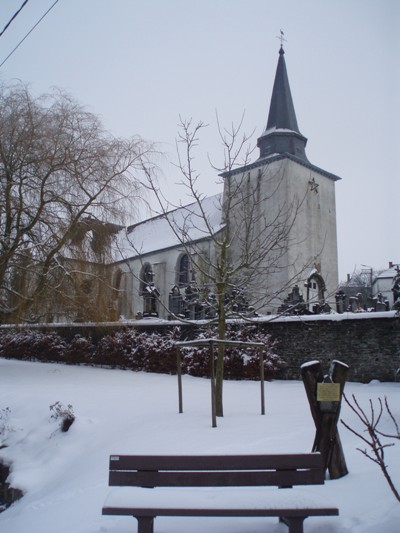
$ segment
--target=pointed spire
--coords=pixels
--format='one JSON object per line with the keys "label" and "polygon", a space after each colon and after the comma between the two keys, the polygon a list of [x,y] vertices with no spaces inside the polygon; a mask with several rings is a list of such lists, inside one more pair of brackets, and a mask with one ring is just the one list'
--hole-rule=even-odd
{"label": "pointed spire", "polygon": [[285,63],[283,47],[281,43],[278,62],[272,94],[268,118],[267,126],[261,137],[258,140],[258,146],[260,149],[260,158],[268,157],[270,155],[280,153],[289,153],[307,161],[305,150],[307,139],[301,135],[298,126],[294,107]]}
{"label": "pointed spire", "polygon": [[284,56],[284,50],[281,44],[275,79],[272,94],[268,119],[266,130],[274,127],[278,129],[287,129],[300,133],[298,127],[292,98],[289,83]]}

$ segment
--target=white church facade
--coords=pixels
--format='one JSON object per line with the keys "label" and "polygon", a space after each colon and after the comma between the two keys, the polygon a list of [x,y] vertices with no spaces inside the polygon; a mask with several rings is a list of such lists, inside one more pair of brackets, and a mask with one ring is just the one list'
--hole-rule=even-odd
{"label": "white church facade", "polygon": [[117,314],[129,319],[144,316],[158,316],[165,319],[178,315],[188,318],[206,318],[218,311],[214,304],[217,280],[213,270],[221,259],[221,244],[228,234],[228,261],[242,267],[237,269],[237,284],[232,284],[233,310],[239,312],[269,314],[301,304],[303,310],[311,312],[334,306],[338,277],[335,193],[335,184],[339,177],[314,165],[308,160],[305,150],[307,140],[299,131],[285,64],[284,51],[281,46],[266,128],[258,140],[259,157],[253,162],[222,174],[225,189],[219,194],[144,221],[129,227],[126,232],[122,252],[124,259],[113,265],[114,306]]}

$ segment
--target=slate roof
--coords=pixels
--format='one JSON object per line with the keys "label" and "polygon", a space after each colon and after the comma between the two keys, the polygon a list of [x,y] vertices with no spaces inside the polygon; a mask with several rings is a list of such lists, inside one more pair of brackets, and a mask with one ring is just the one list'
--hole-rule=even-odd
{"label": "slate roof", "polygon": [[270,105],[268,119],[266,129],[258,140],[257,144],[260,149],[260,158],[264,158],[277,153],[288,153],[308,162],[305,150],[307,140],[300,132],[298,126],[287,73],[283,47],[281,46],[279,52],[279,56]]}
{"label": "slate roof", "polygon": [[298,126],[293,102],[285,63],[283,46],[279,51],[279,57],[273,88],[270,105],[268,120],[265,133],[269,130],[273,130],[277,129],[288,130],[295,132],[300,133]]}
{"label": "slate roof", "polygon": [[122,258],[131,258],[177,247],[182,246],[182,238],[186,241],[197,242],[204,240],[217,233],[223,228],[221,202],[222,204],[222,193],[202,199],[201,206],[196,202],[170,211],[166,214],[161,214],[131,226],[125,231],[120,233],[118,247]]}

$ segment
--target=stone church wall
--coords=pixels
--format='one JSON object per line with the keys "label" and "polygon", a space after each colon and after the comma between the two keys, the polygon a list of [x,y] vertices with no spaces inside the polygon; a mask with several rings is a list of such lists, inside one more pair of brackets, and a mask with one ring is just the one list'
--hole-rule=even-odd
{"label": "stone church wall", "polygon": [[[288,265],[293,265],[289,269],[289,277],[295,277],[304,265],[310,265],[310,269],[314,267],[310,258],[316,258],[320,273],[326,284],[326,298],[333,299],[330,295],[334,295],[337,289],[338,281],[337,237],[336,226],[335,187],[335,182],[322,174],[289,160],[286,164],[285,173],[289,183],[288,198],[298,198],[302,203],[299,213],[297,214],[288,252]],[[307,278],[308,272],[305,272],[303,278]]]}

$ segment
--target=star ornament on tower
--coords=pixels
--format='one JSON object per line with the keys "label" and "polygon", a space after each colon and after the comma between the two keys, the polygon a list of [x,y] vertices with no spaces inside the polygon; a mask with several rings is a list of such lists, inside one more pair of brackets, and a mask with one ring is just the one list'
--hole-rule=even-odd
{"label": "star ornament on tower", "polygon": [[315,192],[316,193],[320,192],[318,190],[319,184],[316,182],[314,176],[313,178],[309,180],[310,190]]}

